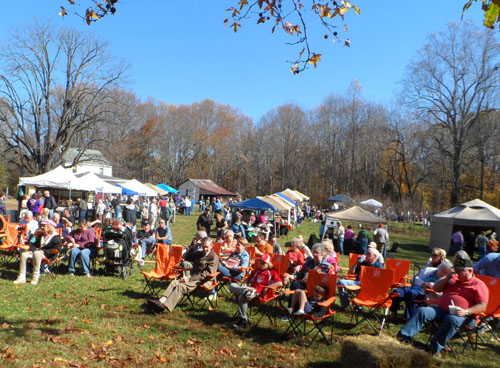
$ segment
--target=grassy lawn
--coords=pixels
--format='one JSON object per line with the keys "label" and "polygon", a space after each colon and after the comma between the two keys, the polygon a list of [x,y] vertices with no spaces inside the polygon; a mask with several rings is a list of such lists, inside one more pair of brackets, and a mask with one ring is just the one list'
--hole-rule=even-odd
{"label": "grassy lawn", "polygon": [[[44,278],[38,286],[11,284],[17,274],[17,263],[1,265],[0,289],[1,293],[0,332],[2,367],[45,367],[49,366],[80,367],[182,366],[207,367],[215,366],[324,367],[340,367],[340,346],[343,336],[371,333],[367,325],[351,328],[348,315],[338,312],[335,318],[333,347],[317,343],[308,348],[296,346],[294,339],[282,339],[287,323],[279,321],[273,327],[267,322],[243,331],[235,331],[229,326],[236,309],[235,303],[220,296],[218,311],[194,310],[187,304],[181,304],[174,313],[157,316],[146,313],[143,308],[144,297],[141,293],[144,286],[143,277],[137,270],[126,280],[109,276],[98,276],[89,278],[60,275],[54,280]],[[424,264],[429,255],[427,244],[429,232],[416,226],[390,224],[391,241],[398,241],[401,245],[397,258],[408,258],[420,264]],[[497,343],[477,352],[468,352],[456,359],[449,353],[434,361],[436,366],[481,367],[498,366],[499,343]],[[186,244],[194,237],[196,216],[178,216],[172,229],[175,244]],[[281,245],[301,233],[307,241],[310,233],[318,233],[319,223],[306,223],[279,240]],[[390,325],[386,334],[394,337],[400,327],[402,323]],[[427,336],[421,333],[417,340],[424,344]],[[341,264],[347,264],[347,256],[341,256]]]}

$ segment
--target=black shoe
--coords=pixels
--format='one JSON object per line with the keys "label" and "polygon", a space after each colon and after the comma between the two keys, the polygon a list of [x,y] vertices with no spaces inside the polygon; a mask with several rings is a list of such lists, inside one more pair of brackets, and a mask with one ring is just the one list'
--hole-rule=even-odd
{"label": "black shoe", "polygon": [[151,310],[156,313],[163,313],[166,308],[164,304],[162,303],[157,299],[148,299],[147,302],[147,307]]}
{"label": "black shoe", "polygon": [[412,342],[412,338],[409,337],[402,334],[400,333],[402,332],[398,332],[397,336],[396,337],[399,341],[405,344],[411,344]]}
{"label": "black shoe", "polygon": [[233,328],[238,329],[244,328],[248,326],[248,321],[246,320],[240,319],[237,323],[233,324]]}

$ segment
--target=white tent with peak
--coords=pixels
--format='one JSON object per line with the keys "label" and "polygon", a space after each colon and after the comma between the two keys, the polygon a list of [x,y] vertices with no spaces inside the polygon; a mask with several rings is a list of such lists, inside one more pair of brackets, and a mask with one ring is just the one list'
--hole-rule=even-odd
{"label": "white tent with peak", "polygon": [[473,232],[477,235],[480,231],[492,230],[498,234],[500,230],[500,209],[490,205],[479,199],[475,199],[432,216],[431,223],[431,236],[430,243],[432,247],[439,247],[448,250],[450,245],[451,237],[452,233],[460,228],[465,235],[465,231]]}
{"label": "white tent with peak", "polygon": [[158,196],[158,192],[152,189],[135,179],[132,179],[120,184],[124,187],[133,191],[137,192],[139,196],[153,197],[157,197]]}
{"label": "white tent with peak", "polygon": [[19,177],[19,185],[51,188],[75,190],[93,191],[92,186],[82,181],[66,169],[61,166],[59,166],[54,169],[41,175],[30,177]]}

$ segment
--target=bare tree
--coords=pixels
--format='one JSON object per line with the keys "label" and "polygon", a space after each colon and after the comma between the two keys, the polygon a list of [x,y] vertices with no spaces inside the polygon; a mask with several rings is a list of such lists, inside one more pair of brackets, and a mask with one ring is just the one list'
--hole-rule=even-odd
{"label": "bare tree", "polygon": [[[116,63],[107,52],[107,43],[71,29],[54,29],[48,24],[35,23],[32,27],[25,27],[13,33],[0,56],[1,71],[0,76],[0,140],[7,151],[13,152],[17,164],[29,173],[35,174],[44,172],[60,164],[66,152],[75,141],[76,137],[86,130],[92,129],[103,120],[114,99],[113,89],[120,81],[126,68],[123,64]],[[79,153],[72,164],[76,164],[86,150],[93,142],[80,142]]]}
{"label": "bare tree", "polygon": [[482,109],[495,107],[500,102],[491,100],[489,97],[497,93],[499,86],[500,66],[499,62],[500,46],[496,39],[497,34],[489,30],[480,29],[469,23],[458,24],[450,24],[446,31],[430,35],[428,42],[420,51],[408,67],[404,83],[404,100],[409,108],[413,110],[422,121],[432,125],[435,139],[445,159],[450,161],[452,170],[451,191],[450,200],[452,207],[459,202],[462,185],[461,178],[465,158],[472,145],[469,135],[475,127]]}

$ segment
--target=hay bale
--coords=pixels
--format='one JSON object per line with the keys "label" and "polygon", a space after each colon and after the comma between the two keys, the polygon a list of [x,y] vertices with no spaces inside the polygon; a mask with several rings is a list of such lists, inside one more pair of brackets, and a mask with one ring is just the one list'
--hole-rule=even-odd
{"label": "hay bale", "polygon": [[379,336],[361,335],[352,337],[345,337],[342,343],[341,359],[343,367],[348,368],[352,367],[375,368],[390,368],[394,367],[403,368],[407,367],[418,368],[426,368],[431,366],[431,358],[429,354],[402,343],[391,337],[383,335]]}

